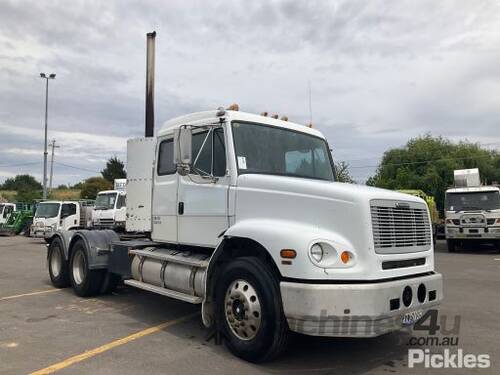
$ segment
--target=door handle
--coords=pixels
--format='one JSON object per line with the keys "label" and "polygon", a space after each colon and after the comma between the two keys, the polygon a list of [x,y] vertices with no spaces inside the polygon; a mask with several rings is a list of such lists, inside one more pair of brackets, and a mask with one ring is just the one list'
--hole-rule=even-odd
{"label": "door handle", "polygon": [[184,211],[184,202],[179,202],[178,205],[178,213],[179,215],[183,215]]}

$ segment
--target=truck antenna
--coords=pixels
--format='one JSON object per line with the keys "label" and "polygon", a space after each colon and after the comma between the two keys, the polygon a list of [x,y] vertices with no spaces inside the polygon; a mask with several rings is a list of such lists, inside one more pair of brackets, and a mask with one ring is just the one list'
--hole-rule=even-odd
{"label": "truck antenna", "polygon": [[308,84],[309,102],[309,124],[312,125],[313,118],[312,109],[312,95],[311,86],[311,82],[309,79]]}

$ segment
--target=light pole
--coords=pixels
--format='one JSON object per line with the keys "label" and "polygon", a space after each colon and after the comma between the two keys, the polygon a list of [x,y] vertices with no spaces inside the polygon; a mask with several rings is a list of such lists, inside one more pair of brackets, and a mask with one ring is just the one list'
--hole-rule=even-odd
{"label": "light pole", "polygon": [[52,192],[52,188],[53,172],[54,156],[54,152],[55,148],[60,148],[60,146],[56,146],[56,141],[54,138],[51,142],[50,147],[52,148],[51,161],[50,171],[49,188],[49,192]]}
{"label": "light pole", "polygon": [[41,78],[46,80],[46,90],[45,113],[45,120],[44,143],[44,160],[43,183],[43,199],[47,199],[47,154],[48,156],[47,147],[47,130],[48,108],[48,83],[49,79],[54,79],[57,75],[53,73],[50,74],[40,73]]}

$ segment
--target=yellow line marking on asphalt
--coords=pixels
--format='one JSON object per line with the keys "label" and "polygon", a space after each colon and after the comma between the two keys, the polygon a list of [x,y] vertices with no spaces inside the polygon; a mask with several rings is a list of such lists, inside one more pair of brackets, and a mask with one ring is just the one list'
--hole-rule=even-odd
{"label": "yellow line marking on asphalt", "polygon": [[103,345],[94,349],[86,351],[82,353],[40,370],[31,373],[30,375],[42,375],[51,374],[74,364],[85,360],[112,349],[140,338],[160,331],[168,327],[181,323],[190,319],[199,314],[198,312],[180,318],[165,322],[160,324],[143,330],[122,338]]}
{"label": "yellow line marking on asphalt", "polygon": [[0,301],[14,299],[29,296],[38,295],[60,291],[63,289],[48,289],[50,290],[37,291],[23,294],[8,296],[4,297],[0,297]]}

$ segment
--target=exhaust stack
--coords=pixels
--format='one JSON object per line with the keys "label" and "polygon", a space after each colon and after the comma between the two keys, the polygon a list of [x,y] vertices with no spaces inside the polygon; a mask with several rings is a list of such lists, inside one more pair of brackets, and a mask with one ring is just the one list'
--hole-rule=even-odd
{"label": "exhaust stack", "polygon": [[156,32],[154,31],[147,34],[147,56],[146,79],[146,87],[145,110],[145,137],[154,137],[154,94],[155,72],[155,44]]}

